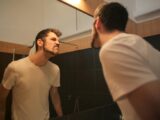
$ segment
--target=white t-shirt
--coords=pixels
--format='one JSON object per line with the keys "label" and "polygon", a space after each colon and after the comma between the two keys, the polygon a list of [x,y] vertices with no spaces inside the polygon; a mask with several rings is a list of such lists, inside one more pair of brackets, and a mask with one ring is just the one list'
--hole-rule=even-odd
{"label": "white t-shirt", "polygon": [[60,86],[60,74],[59,67],[53,63],[49,62],[45,65],[41,67],[37,66],[30,61],[28,57],[21,59],[20,60],[11,62],[6,69],[4,75],[2,82],[3,86],[7,89],[13,89],[12,94],[13,94],[12,109],[12,119],[15,120],[48,120],[49,118],[49,104],[48,100],[49,92],[51,86],[58,87]]}
{"label": "white t-shirt", "polygon": [[[160,73],[159,75],[160,67],[160,52],[152,47],[152,46],[140,37],[136,35],[121,33],[105,43],[102,47],[100,51],[100,60],[102,65],[104,76],[114,100],[117,102],[126,120],[139,120],[139,118],[136,114],[136,113],[130,104],[125,98],[124,96],[132,92],[143,85],[152,81],[156,80],[160,80]],[[123,99],[119,99],[122,98],[123,96]]]}

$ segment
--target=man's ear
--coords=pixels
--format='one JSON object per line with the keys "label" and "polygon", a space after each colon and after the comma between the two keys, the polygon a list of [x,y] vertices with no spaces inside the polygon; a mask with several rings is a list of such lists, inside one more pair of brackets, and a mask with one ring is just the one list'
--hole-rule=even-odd
{"label": "man's ear", "polygon": [[42,47],[44,43],[42,39],[38,39],[37,41],[37,45],[40,47]]}
{"label": "man's ear", "polygon": [[98,17],[97,17],[95,22],[95,26],[97,30],[101,31],[102,25],[101,19]]}
{"label": "man's ear", "polygon": [[95,28],[98,29],[99,27],[99,17],[97,17],[94,24],[95,24]]}

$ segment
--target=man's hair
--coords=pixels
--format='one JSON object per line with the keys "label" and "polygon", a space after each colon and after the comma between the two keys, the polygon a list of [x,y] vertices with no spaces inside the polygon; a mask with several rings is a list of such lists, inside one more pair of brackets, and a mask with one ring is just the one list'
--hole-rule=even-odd
{"label": "man's hair", "polygon": [[51,32],[55,33],[59,38],[62,34],[58,29],[48,28],[47,29],[41,30],[37,35],[35,39],[34,43],[36,46],[36,52],[38,49],[37,40],[39,39],[44,40],[45,40],[45,39],[50,31]]}
{"label": "man's hair", "polygon": [[99,6],[96,10],[94,14],[95,19],[97,17],[99,17],[105,27],[106,30],[110,31],[117,30],[121,31],[125,31],[126,26],[128,19],[128,13],[125,7],[120,4],[116,2],[113,2],[109,3],[104,3]]}

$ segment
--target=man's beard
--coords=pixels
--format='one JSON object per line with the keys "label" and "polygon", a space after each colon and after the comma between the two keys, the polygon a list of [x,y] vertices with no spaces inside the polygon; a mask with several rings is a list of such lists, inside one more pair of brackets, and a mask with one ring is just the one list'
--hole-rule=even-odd
{"label": "man's beard", "polygon": [[46,48],[44,43],[43,48],[43,50],[47,53],[48,53],[54,56],[58,54],[58,52],[55,52]]}
{"label": "man's beard", "polygon": [[92,35],[93,33],[92,38],[91,47],[94,48],[100,48],[100,45],[99,36],[95,28],[94,27],[92,33],[93,31]]}

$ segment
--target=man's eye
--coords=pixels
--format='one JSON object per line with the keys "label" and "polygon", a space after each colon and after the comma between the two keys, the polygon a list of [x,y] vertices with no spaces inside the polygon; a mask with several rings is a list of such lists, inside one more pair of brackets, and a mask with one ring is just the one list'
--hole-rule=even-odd
{"label": "man's eye", "polygon": [[56,41],[56,39],[54,38],[51,39],[52,41]]}

